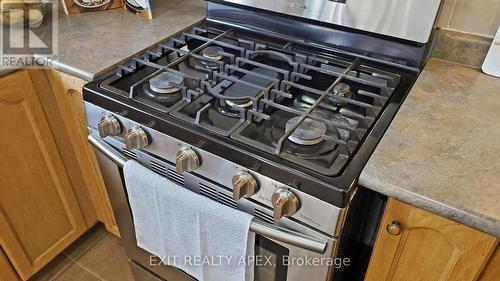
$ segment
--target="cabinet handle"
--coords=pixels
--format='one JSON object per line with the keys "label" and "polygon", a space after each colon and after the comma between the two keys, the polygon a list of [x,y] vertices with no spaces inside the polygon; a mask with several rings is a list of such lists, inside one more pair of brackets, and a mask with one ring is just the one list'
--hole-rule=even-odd
{"label": "cabinet handle", "polygon": [[386,229],[388,233],[394,236],[399,236],[401,232],[401,226],[400,222],[396,220],[392,220],[390,224],[387,225]]}

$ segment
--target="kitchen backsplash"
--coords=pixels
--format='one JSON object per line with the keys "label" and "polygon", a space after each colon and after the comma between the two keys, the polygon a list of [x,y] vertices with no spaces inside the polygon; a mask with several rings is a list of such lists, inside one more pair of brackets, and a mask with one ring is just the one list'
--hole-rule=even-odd
{"label": "kitchen backsplash", "polygon": [[443,0],[444,2],[443,7],[438,22],[438,26],[447,29],[484,36],[493,37],[495,34],[500,24],[500,0]]}

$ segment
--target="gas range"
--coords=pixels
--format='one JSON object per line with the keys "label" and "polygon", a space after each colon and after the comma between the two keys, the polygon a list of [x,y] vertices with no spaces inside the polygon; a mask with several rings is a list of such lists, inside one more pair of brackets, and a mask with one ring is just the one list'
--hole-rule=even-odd
{"label": "gas range", "polygon": [[101,84],[102,88],[121,95],[162,114],[168,115],[198,127],[202,131],[234,140],[240,145],[249,145],[263,152],[289,161],[304,170],[315,171],[327,176],[337,176],[352,158],[375,121],[399,85],[401,78],[399,74],[385,71],[361,64],[360,60],[343,58],[333,53],[319,54],[310,44],[270,37],[266,38],[260,34],[204,23],[158,46],[141,57],[135,58],[126,66],[119,66],[116,74],[107,79]]}
{"label": "gas range", "polygon": [[[85,99],[115,101],[132,109],[118,108],[113,112],[141,111],[155,117],[142,123],[149,127],[165,125],[177,127],[183,136],[194,134],[195,146],[203,140],[203,149],[223,157],[230,157],[235,162],[248,168],[258,167],[257,172],[270,176],[341,207],[347,204],[356,178],[388,123],[416,77],[416,73],[404,68],[387,67],[335,48],[301,41],[297,38],[286,38],[205,21],[165,41],[117,68],[115,72],[86,86]],[[385,111],[389,116],[380,121]]]}
{"label": "gas range", "polygon": [[[425,0],[434,10],[432,17],[412,18],[421,25],[407,26],[408,14],[398,15],[400,1],[384,0],[379,5],[393,3],[388,17],[392,20],[391,27],[374,31],[365,14],[346,13],[350,6],[349,1],[298,1],[278,1],[270,8],[268,1],[246,0],[242,1],[209,1],[206,19],[153,46],[85,86],[84,97],[91,141],[102,152],[108,144],[130,159],[134,159],[152,170],[193,191],[226,205],[249,213],[270,225],[257,227],[262,235],[273,233],[272,239],[295,253],[310,255],[305,249],[313,249],[323,257],[335,257],[341,248],[354,248],[341,241],[372,241],[375,231],[363,238],[359,232],[376,227],[361,227],[360,223],[371,223],[378,221],[371,205],[379,206],[373,194],[359,193],[356,181],[362,169],[392,120],[417,77],[427,55],[430,33],[440,0]],[[325,280],[332,275],[332,268],[300,270],[288,268],[288,276],[278,280]],[[343,28],[318,11],[319,5],[335,19],[344,18]],[[302,233],[295,243],[289,234],[289,230]],[[305,14],[302,10],[315,10]],[[286,229],[275,230],[273,226]],[[303,234],[311,235],[305,240]]]}

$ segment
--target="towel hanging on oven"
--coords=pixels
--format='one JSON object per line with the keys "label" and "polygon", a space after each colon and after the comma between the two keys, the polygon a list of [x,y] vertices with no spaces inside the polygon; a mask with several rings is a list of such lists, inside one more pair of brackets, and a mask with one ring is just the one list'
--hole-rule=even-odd
{"label": "towel hanging on oven", "polygon": [[255,236],[249,229],[253,217],[248,214],[223,205],[190,191],[163,177],[153,172],[134,161],[128,161],[124,167],[124,176],[133,217],[138,246],[156,256],[160,257],[163,262],[183,270],[200,281],[253,281],[253,265],[246,262],[249,256],[254,256]]}

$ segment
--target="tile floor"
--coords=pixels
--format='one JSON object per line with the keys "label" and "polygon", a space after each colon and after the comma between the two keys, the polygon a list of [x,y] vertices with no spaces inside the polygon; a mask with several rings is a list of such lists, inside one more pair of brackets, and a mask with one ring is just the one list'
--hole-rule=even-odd
{"label": "tile floor", "polygon": [[99,224],[91,229],[47,266],[41,271],[29,280],[32,281],[134,281],[132,273],[128,265],[127,256],[119,238],[107,232],[102,225]]}

